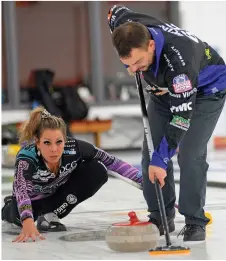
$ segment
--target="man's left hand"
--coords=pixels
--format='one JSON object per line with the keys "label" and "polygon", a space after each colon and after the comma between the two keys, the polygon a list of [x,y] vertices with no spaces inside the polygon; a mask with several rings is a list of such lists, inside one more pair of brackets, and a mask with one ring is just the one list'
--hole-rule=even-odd
{"label": "man's left hand", "polygon": [[[160,96],[164,95],[164,94],[168,93],[168,90],[161,90],[161,87],[159,92],[158,90],[157,94],[156,92],[155,95]],[[151,90],[154,91],[157,89],[155,87],[151,87]]]}

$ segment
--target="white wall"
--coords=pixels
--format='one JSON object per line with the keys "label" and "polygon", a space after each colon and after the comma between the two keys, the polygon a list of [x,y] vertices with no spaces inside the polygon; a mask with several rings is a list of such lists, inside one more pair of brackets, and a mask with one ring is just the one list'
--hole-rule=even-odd
{"label": "white wall", "polygon": [[[180,16],[181,24],[181,28],[185,29],[193,33],[202,40],[205,41],[215,48],[226,61],[226,32],[225,28],[226,24],[226,1],[210,1],[212,2],[204,1],[180,1],[179,4]],[[226,105],[224,108],[215,130],[214,135],[226,136]]]}

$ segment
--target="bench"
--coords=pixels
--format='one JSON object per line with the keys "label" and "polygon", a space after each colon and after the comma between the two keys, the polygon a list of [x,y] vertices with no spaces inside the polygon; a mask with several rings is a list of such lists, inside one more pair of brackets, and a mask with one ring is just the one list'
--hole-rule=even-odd
{"label": "bench", "polygon": [[96,147],[100,147],[101,145],[101,133],[106,132],[110,130],[112,126],[112,120],[84,120],[82,121],[74,121],[69,124],[69,129],[72,134],[77,134],[75,133],[84,134],[89,133],[93,134],[94,143]]}
{"label": "bench", "polygon": [[[101,146],[101,133],[106,132],[110,130],[112,126],[112,120],[107,119],[109,120],[90,120],[76,121],[72,121],[69,125],[69,129],[72,134],[89,134],[89,133],[93,135],[93,142],[95,146],[100,148]],[[15,159],[16,155],[20,149],[20,148],[19,144],[12,144],[4,146],[3,145],[2,152],[2,165],[5,167],[13,167],[15,162]],[[16,123],[17,128],[21,127],[21,123]]]}
{"label": "bench", "polygon": [[[73,121],[69,123],[69,129],[72,134],[93,134],[93,140],[96,147],[100,147],[101,145],[101,133],[106,132],[110,130],[112,126],[112,120],[110,119],[106,120],[87,120],[77,121]],[[17,126],[18,130],[22,123],[21,122],[16,124],[16,128]]]}

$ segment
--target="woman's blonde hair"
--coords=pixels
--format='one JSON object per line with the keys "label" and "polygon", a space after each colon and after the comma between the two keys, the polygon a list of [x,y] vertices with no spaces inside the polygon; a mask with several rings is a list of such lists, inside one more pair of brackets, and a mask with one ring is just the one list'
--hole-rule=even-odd
{"label": "woman's blonde hair", "polygon": [[35,137],[39,140],[42,134],[45,129],[60,129],[62,132],[65,139],[66,141],[66,136],[67,130],[66,125],[63,119],[54,115],[51,115],[44,107],[40,106],[32,110],[30,114],[30,118],[21,125],[19,132],[19,142],[20,144],[33,142]]}

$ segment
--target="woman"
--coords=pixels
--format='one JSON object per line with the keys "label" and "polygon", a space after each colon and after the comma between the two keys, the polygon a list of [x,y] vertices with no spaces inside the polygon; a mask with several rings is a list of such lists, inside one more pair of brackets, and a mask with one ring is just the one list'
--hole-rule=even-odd
{"label": "woman", "polygon": [[[22,125],[19,134],[19,140],[20,144],[25,144],[17,154],[15,166],[15,173],[12,196],[5,197],[5,205],[2,210],[2,220],[22,226],[22,230],[20,234],[13,242],[24,242],[31,238],[35,241],[37,238],[44,239],[39,231],[59,231],[66,230],[65,226],[58,221],[68,215],[75,206],[94,195],[108,180],[107,170],[112,170],[137,182],[141,183],[142,178],[138,170],[129,164],[124,162],[84,141],[66,137],[66,127],[65,123],[62,119],[50,114],[42,107],[38,107],[31,112],[29,120]],[[37,219],[37,229],[34,223]]]}

